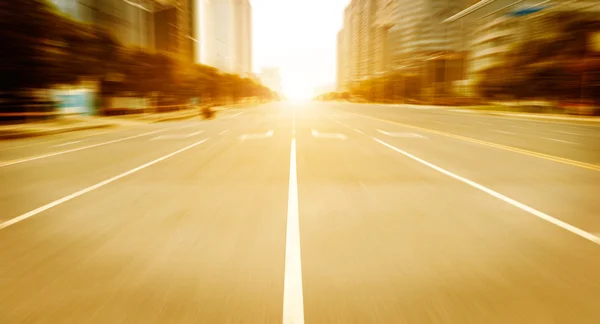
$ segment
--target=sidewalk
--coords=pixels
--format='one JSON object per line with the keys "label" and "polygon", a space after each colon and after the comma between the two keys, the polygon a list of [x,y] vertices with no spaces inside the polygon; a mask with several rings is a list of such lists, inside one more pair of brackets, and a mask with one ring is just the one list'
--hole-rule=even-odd
{"label": "sidewalk", "polygon": [[[133,126],[142,124],[163,122],[181,120],[193,118],[199,116],[201,110],[197,107],[174,112],[162,113],[153,113],[104,117],[96,116],[73,116],[63,117],[50,121],[10,125],[0,125],[0,140],[33,137],[50,135],[83,130],[124,126]],[[217,111],[221,111],[255,105],[251,103],[236,104],[214,107],[213,109]]]}
{"label": "sidewalk", "polygon": [[192,108],[183,110],[165,113],[146,113],[142,114],[113,116],[105,117],[100,117],[104,119],[104,120],[127,121],[142,123],[155,123],[162,122],[179,120],[192,118],[199,115],[199,108]]}
{"label": "sidewalk", "polygon": [[75,116],[71,116],[69,117],[63,117],[51,121],[13,125],[0,125],[0,140],[5,139],[9,139],[33,137],[56,134],[75,131],[94,129],[113,127],[119,126],[120,122],[103,120],[97,117]]}

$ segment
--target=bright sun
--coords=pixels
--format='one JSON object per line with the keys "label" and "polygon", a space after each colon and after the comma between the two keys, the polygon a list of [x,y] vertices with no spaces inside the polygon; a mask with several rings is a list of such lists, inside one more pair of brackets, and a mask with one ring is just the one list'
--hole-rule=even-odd
{"label": "bright sun", "polygon": [[287,99],[294,102],[305,101],[309,100],[311,97],[311,92],[310,88],[301,82],[292,80],[291,81],[290,78],[284,79],[284,92]]}

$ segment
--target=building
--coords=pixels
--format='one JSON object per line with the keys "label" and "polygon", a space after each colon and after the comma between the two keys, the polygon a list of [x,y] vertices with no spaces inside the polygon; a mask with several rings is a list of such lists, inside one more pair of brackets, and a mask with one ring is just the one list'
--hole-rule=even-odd
{"label": "building", "polygon": [[379,30],[380,40],[382,51],[380,60],[384,62],[379,69],[384,71],[395,68],[410,69],[419,69],[424,61],[443,52],[460,50],[453,45],[457,43],[455,39],[461,36],[456,32],[447,30],[442,22],[465,7],[466,0],[382,0],[383,4],[378,12],[377,26]]}
{"label": "building", "polygon": [[245,77],[249,77],[252,73],[252,9],[249,0],[234,0],[232,11],[234,17],[233,21],[232,64],[233,71]]}
{"label": "building", "polygon": [[280,67],[264,67],[261,72],[258,76],[262,84],[280,95],[283,95],[282,83],[281,82]]}
{"label": "building", "polygon": [[155,1],[141,1],[105,0],[52,0],[58,9],[68,15],[73,19],[103,27],[109,31],[122,43],[128,45],[138,46],[145,49],[154,49],[153,24],[153,16],[154,6],[158,5]]}
{"label": "building", "polygon": [[346,64],[347,64],[346,60],[347,54],[346,43],[344,38],[345,30],[343,29],[338,32],[337,37],[337,64],[336,91],[340,92],[344,91],[346,86],[347,80],[347,72],[348,72]]}
{"label": "building", "polygon": [[461,36],[452,40],[454,46],[466,52],[466,72],[461,80],[457,84],[461,90],[459,92],[465,95],[475,95],[474,86],[481,77],[483,72],[496,66],[506,60],[506,55],[515,43],[535,32],[540,32],[533,24],[536,20],[529,16],[542,15],[549,10],[575,9],[582,10],[600,10],[600,4],[595,0],[552,0],[548,1],[530,0],[483,0],[479,1],[472,1],[473,5],[444,20],[446,30]]}
{"label": "building", "polygon": [[137,46],[146,50],[166,52],[176,55],[187,62],[195,62],[194,57],[198,47],[197,42],[197,32],[195,14],[198,0],[52,0],[58,9],[77,20],[103,27],[113,34],[121,44],[129,46]]}
{"label": "building", "polygon": [[352,0],[348,6],[344,9],[343,27],[338,34],[338,65],[337,86],[339,90],[350,87],[355,82],[367,78],[373,74],[375,70],[375,60],[373,55],[375,39],[373,35],[377,4],[378,0]]}
{"label": "building", "polygon": [[196,62],[197,52],[199,48],[197,21],[196,16],[198,8],[197,4],[197,0],[156,0],[153,8],[154,26],[155,50],[168,53],[175,55],[185,62],[192,63]]}
{"label": "building", "polygon": [[200,63],[215,67],[227,73],[235,73],[244,76],[248,76],[252,71],[252,9],[248,0],[200,0],[200,19],[201,41]]}
{"label": "building", "polygon": [[453,45],[459,42],[453,40],[459,37],[458,31],[446,30],[443,20],[462,10],[466,5],[466,0],[352,0],[344,11],[343,27],[338,36],[338,70],[338,90],[346,86],[396,70],[401,70],[409,72],[418,72],[426,67],[424,62],[448,51],[460,51]]}

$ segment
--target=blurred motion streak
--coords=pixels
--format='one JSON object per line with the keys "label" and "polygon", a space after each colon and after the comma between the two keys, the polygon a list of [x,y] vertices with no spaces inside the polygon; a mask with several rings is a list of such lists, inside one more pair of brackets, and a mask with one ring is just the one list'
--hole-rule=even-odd
{"label": "blurred motion streak", "polygon": [[397,0],[366,1],[369,10],[363,11],[356,0],[350,3],[345,11],[343,28],[338,34],[338,62],[337,91],[317,96],[318,100],[338,100],[362,102],[392,102],[481,107],[500,110],[600,115],[600,2],[595,0],[488,0],[477,2],[462,11],[463,0],[433,0],[419,1]]}
{"label": "blurred motion streak", "polygon": [[71,114],[94,115],[114,115],[155,112],[165,112],[207,105],[219,105],[228,103],[259,102],[275,99],[275,93],[259,83],[247,73],[243,76],[222,72],[213,67],[195,63],[196,35],[191,16],[196,9],[192,1],[153,1],[93,0],[77,2],[73,1],[16,0],[0,2],[0,41],[4,44],[0,52],[0,123],[16,123],[49,119]]}

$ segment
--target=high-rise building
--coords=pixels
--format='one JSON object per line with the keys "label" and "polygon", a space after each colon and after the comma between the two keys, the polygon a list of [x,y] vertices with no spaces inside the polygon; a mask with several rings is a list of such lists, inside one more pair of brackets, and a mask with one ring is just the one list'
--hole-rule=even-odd
{"label": "high-rise building", "polygon": [[234,72],[244,76],[249,76],[252,72],[252,9],[249,0],[234,0],[232,9],[234,18],[232,22],[233,35],[232,48],[232,67]]}
{"label": "high-rise building", "polygon": [[600,6],[598,0],[551,0],[547,1],[531,0],[516,1],[512,0],[484,0],[480,1],[472,1],[473,5],[445,20],[447,30],[454,30],[454,34],[459,34],[459,46],[468,52],[466,66],[467,71],[460,82],[461,88],[460,92],[466,95],[475,94],[474,86],[486,70],[501,66],[512,47],[520,41],[547,27],[534,26],[536,22],[544,21],[544,14],[556,10],[576,10],[594,12],[600,11]]}
{"label": "high-rise building", "polygon": [[201,0],[200,13],[201,45],[200,62],[207,65],[213,66],[223,71],[248,76],[252,71],[252,49],[251,45],[252,39],[252,10],[249,0]]}
{"label": "high-rise building", "polygon": [[346,64],[347,59],[346,42],[344,38],[345,36],[345,30],[341,29],[337,35],[337,76],[336,89],[340,92],[344,90],[346,86],[348,70]]}
{"label": "high-rise building", "polygon": [[51,0],[59,9],[74,19],[100,26],[112,33],[122,44],[130,46],[138,46],[146,50],[166,52],[177,56],[185,61],[193,62],[198,47],[196,21],[195,16],[198,0]]}
{"label": "high-rise building", "polygon": [[72,18],[81,21],[103,27],[113,34],[121,43],[128,45],[138,46],[145,49],[154,49],[153,22],[153,12],[157,5],[157,1],[147,0],[130,1],[118,0],[52,0],[57,8]]}
{"label": "high-rise building", "polygon": [[198,9],[197,0],[155,0],[156,4],[154,10],[154,34],[157,51],[166,52],[175,55],[185,62],[192,63],[196,62],[196,52],[199,46],[196,24],[197,23],[196,14]]}
{"label": "high-rise building", "polygon": [[338,83],[352,83],[397,69],[419,69],[428,58],[445,51],[454,51],[451,45],[456,43],[451,40],[457,36],[452,31],[448,31],[442,23],[445,18],[449,17],[463,9],[467,0],[352,0],[344,12],[344,24],[342,29],[344,37],[338,35],[338,46],[344,45],[339,39],[346,39],[346,49],[338,49],[338,61],[340,57],[346,73],[338,72]]}

